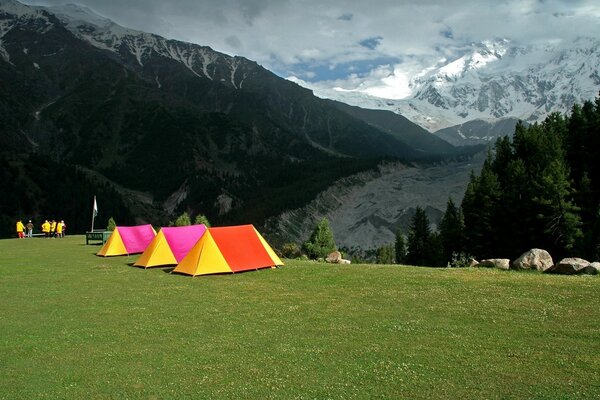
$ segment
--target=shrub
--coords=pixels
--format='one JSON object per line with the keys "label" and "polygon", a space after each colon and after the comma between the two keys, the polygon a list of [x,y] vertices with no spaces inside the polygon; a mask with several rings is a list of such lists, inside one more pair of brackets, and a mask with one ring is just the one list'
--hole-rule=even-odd
{"label": "shrub", "polygon": [[288,258],[296,258],[301,256],[301,251],[299,245],[295,243],[286,243],[282,246],[281,251],[281,253],[283,257]]}
{"label": "shrub", "polygon": [[329,226],[329,222],[325,217],[317,224],[308,241],[303,244],[303,249],[309,258],[314,259],[324,258],[332,252],[336,250],[336,246],[334,241],[333,234]]}
{"label": "shrub", "polygon": [[187,226],[191,225],[191,220],[189,214],[186,212],[185,212],[182,214],[175,220],[174,225],[175,226]]}
{"label": "shrub", "polygon": [[107,231],[114,231],[116,227],[116,223],[113,217],[110,217],[107,223]]}
{"label": "shrub", "polygon": [[462,268],[469,267],[470,264],[473,259],[474,261],[474,257],[468,254],[463,252],[457,253],[458,252],[453,252],[451,258],[451,260],[448,266],[454,268]]}
{"label": "shrub", "polygon": [[211,225],[208,219],[205,215],[201,214],[199,214],[195,217],[194,224],[203,224],[207,226],[205,227],[211,227]]}

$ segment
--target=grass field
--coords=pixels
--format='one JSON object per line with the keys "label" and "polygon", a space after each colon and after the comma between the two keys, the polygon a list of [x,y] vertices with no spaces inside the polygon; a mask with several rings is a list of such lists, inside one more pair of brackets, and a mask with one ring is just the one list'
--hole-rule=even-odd
{"label": "grass field", "polygon": [[560,276],[482,269],[441,269],[364,265],[334,266],[288,260],[286,267],[239,274],[192,278],[168,273],[160,269],[144,270],[129,266],[137,257],[100,258],[93,255],[100,247],[85,245],[83,236],[61,239],[0,240],[0,399],[19,399],[190,398],[201,399],[349,399],[353,398],[460,399],[585,399],[600,398],[600,276]]}

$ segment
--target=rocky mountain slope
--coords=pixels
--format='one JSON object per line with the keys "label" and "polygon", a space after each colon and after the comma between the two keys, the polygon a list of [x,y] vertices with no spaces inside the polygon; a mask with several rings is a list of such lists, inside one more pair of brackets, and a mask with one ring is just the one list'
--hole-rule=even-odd
{"label": "rocky mountain slope", "polygon": [[376,168],[341,179],[302,208],[286,211],[268,221],[270,231],[279,233],[275,240],[281,243],[300,239],[307,240],[317,221],[324,217],[329,219],[337,245],[353,252],[376,248],[385,244],[393,243],[398,229],[406,235],[417,204],[424,207],[429,218],[435,227],[443,216],[449,196],[455,203],[460,204],[472,171],[479,172],[483,162],[483,154],[467,161],[458,161],[425,166],[421,165],[387,162],[381,164]]}

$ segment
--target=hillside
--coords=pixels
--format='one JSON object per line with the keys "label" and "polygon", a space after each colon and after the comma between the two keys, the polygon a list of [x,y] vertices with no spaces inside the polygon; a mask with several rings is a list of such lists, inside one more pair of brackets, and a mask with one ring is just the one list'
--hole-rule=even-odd
{"label": "hillside", "polygon": [[[79,179],[87,182],[79,195],[69,200],[77,205],[61,204],[76,230],[84,230],[88,223],[76,210],[85,209],[94,193],[96,179],[109,186],[115,203],[126,204],[122,223],[134,223],[133,215],[142,220],[165,223],[168,215],[186,210],[193,214],[201,212],[216,222],[257,222],[284,210],[301,206],[337,179],[372,167],[382,158],[412,160],[439,159],[448,155],[434,145],[421,144],[417,150],[398,132],[391,134],[314,96],[312,92],[279,77],[250,60],[226,55],[204,46],[170,40],[151,34],[124,28],[86,9],[72,5],[58,8],[29,7],[12,0],[1,0],[0,5],[0,81],[7,90],[0,92],[0,144],[7,151],[6,162],[18,169],[15,153],[19,159],[44,158],[48,169],[69,164],[83,173]],[[31,204],[18,202],[3,205],[3,217],[6,222],[17,217],[45,218],[52,210],[33,199]],[[12,184],[15,198],[24,198],[28,191],[43,190],[42,174],[31,175],[26,167],[22,173],[24,186]],[[56,177],[52,185],[61,190],[61,181],[71,180],[70,176]],[[111,205],[101,211],[105,220],[118,208]],[[134,206],[136,197],[146,205],[143,212]],[[450,154],[454,149],[445,145]],[[13,178],[4,176],[5,183]]]}
{"label": "hillside", "polygon": [[339,247],[350,250],[352,254],[377,248],[394,242],[396,233],[400,231],[406,235],[417,205],[425,208],[428,216],[435,228],[443,216],[449,196],[457,203],[461,202],[472,170],[479,173],[484,157],[480,155],[473,158],[426,165],[384,162],[375,169],[355,174],[341,179],[317,196],[314,200],[302,207],[286,211],[269,219],[266,226],[273,233],[272,237],[276,244],[294,241],[300,242],[308,239],[317,222],[325,216],[330,221],[336,243]]}

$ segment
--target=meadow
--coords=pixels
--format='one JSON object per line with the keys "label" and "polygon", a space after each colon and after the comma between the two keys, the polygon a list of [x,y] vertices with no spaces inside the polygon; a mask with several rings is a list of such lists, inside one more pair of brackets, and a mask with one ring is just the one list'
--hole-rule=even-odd
{"label": "meadow", "polygon": [[138,256],[103,258],[94,256],[100,247],[86,244],[82,235],[59,239],[0,240],[0,399],[154,399],[177,398],[218,399],[350,399],[354,398],[433,399],[600,399],[600,276],[559,276],[487,269],[437,269],[388,265],[354,265],[336,266],[287,259],[284,267],[230,275],[191,277],[167,273],[168,269],[145,270],[130,266]]}

